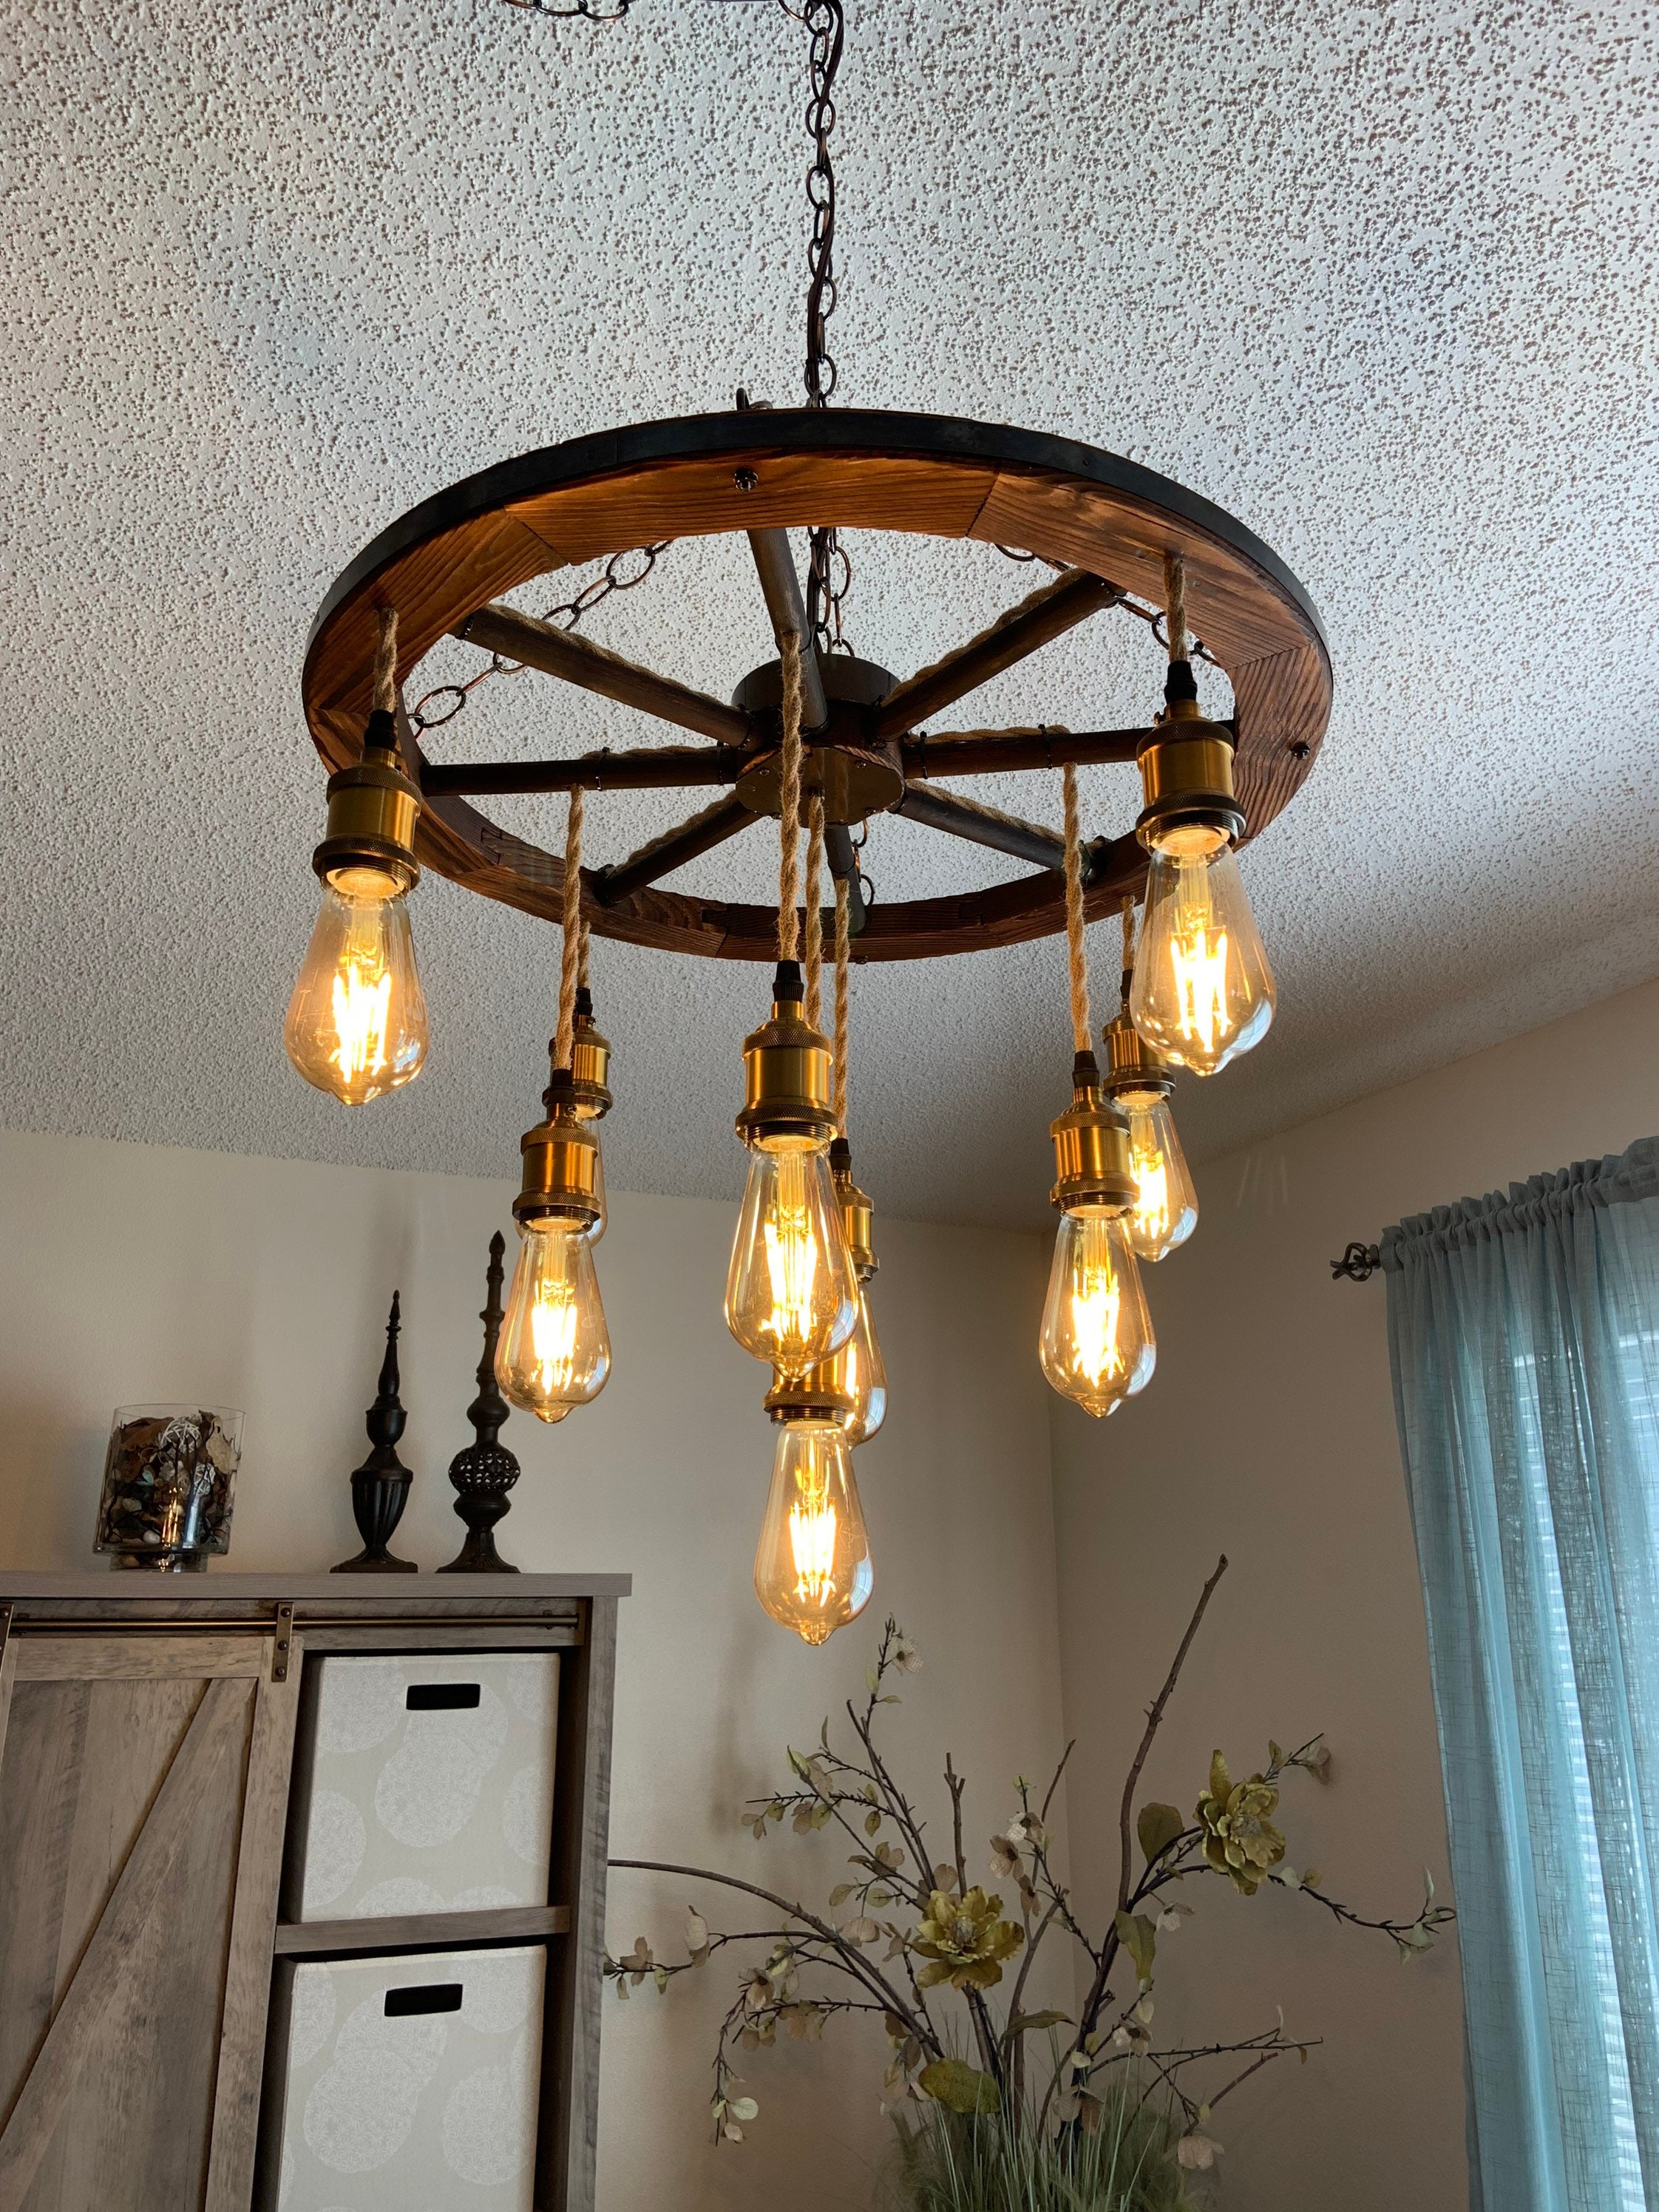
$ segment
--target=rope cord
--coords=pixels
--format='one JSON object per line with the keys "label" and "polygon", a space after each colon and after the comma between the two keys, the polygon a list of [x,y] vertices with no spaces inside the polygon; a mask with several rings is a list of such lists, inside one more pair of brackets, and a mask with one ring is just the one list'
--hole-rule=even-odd
{"label": "rope cord", "polygon": [[556,1069],[568,1069],[572,1064],[574,1004],[580,961],[580,941],[583,933],[580,913],[580,878],[584,793],[580,785],[571,789],[563,868],[562,945],[557,1028],[554,1060]]}
{"label": "rope cord", "polygon": [[1121,917],[1123,945],[1121,988],[1124,1004],[1127,1007],[1129,996],[1136,949],[1135,901],[1127,895],[1122,901]]}
{"label": "rope cord", "polygon": [[822,1006],[821,975],[823,949],[823,917],[820,902],[820,886],[824,850],[824,811],[822,796],[815,793],[808,803],[809,831],[805,890],[805,1018],[814,1030],[820,1026]]}
{"label": "rope cord", "polygon": [[398,702],[396,676],[398,614],[396,608],[382,608],[378,613],[379,631],[374,665],[372,706],[374,710],[395,714]]}
{"label": "rope cord", "polygon": [[778,953],[781,961],[794,961],[799,955],[799,919],[797,909],[799,878],[799,836],[800,809],[802,690],[802,641],[792,632],[786,632],[781,641],[782,681],[782,744],[780,759],[781,780]]}
{"label": "rope cord", "polygon": [[1172,661],[1191,659],[1191,647],[1188,630],[1184,560],[1178,555],[1166,555],[1164,563],[1165,591],[1169,659]]}
{"label": "rope cord", "polygon": [[847,1133],[848,1047],[848,975],[850,954],[850,884],[845,878],[837,878],[835,882],[835,932],[834,945],[835,996],[833,1054],[834,1110],[839,1133],[844,1138]]}
{"label": "rope cord", "polygon": [[1068,763],[1062,770],[1065,817],[1065,896],[1072,1019],[1075,1053],[1082,1054],[1091,1050],[1090,1006],[1084,936],[1085,921],[1076,768]]}
{"label": "rope cord", "polygon": [[590,985],[591,926],[584,917],[580,922],[577,984],[579,989],[587,989]]}

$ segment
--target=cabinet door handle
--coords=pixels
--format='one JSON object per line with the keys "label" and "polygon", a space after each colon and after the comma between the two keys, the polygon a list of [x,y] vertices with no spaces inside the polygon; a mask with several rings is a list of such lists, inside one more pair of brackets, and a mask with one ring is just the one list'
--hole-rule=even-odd
{"label": "cabinet door handle", "polygon": [[463,1985],[456,1983],[409,1986],[386,1990],[384,2005],[385,2016],[391,2018],[461,2011],[463,2001]]}
{"label": "cabinet door handle", "polygon": [[439,1682],[410,1685],[406,1691],[406,1709],[412,1711],[454,1711],[477,1708],[481,1701],[481,1686],[476,1682]]}

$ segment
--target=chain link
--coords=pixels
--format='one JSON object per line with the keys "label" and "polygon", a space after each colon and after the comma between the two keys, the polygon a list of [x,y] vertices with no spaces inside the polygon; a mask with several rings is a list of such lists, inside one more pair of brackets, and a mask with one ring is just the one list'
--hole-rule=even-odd
{"label": "chain link", "polygon": [[574,0],[574,4],[567,6],[550,4],[550,0],[506,0],[508,4],[556,20],[585,19],[595,23],[605,23],[623,20],[629,13],[634,0],[612,0],[610,7],[596,4],[594,0]]}
{"label": "chain link", "polygon": [[811,36],[809,70],[811,92],[805,120],[816,150],[805,182],[812,228],[808,246],[807,346],[805,382],[809,407],[825,408],[839,383],[837,367],[827,349],[827,325],[837,302],[833,259],[836,209],[836,187],[830,142],[837,116],[833,92],[844,48],[844,15],[842,0],[806,0],[798,8],[781,0],[786,12],[805,27]]}
{"label": "chain link", "polygon": [[837,652],[851,655],[853,648],[843,635],[842,606],[852,584],[853,570],[849,557],[835,528],[815,528],[809,532],[810,555],[807,597],[808,621],[817,650],[823,655]]}
{"label": "chain link", "polygon": [[[673,541],[670,539],[619,552],[610,556],[600,573],[570,600],[547,610],[540,619],[567,630],[574,629],[585,616],[614,592],[635,588],[652,574],[659,556]],[[426,694],[409,713],[410,726],[416,733],[439,727],[455,718],[467,704],[472,692],[494,676],[521,673],[523,664],[511,662],[495,653],[488,665],[465,684],[442,685]],[[641,564],[635,574],[624,574],[623,564],[637,561]],[[508,4],[530,5],[532,0],[508,0]]]}
{"label": "chain link", "polygon": [[[1156,639],[1167,653],[1168,641],[1163,611],[1142,606],[1127,597],[1116,603],[1121,611],[1150,625]],[[1064,573],[1068,564],[996,541],[995,550],[1011,562],[1024,565],[1039,561],[1052,571]],[[1198,638],[1189,640],[1190,658],[1200,659],[1218,667],[1221,665]]]}

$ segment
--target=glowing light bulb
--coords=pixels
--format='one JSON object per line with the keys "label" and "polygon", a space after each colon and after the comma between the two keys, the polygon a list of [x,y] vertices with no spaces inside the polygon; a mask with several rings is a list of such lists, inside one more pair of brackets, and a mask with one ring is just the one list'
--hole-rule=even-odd
{"label": "glowing light bulb", "polygon": [[772,1481],[755,1561],[754,1581],[760,1603],[769,1616],[816,1646],[861,1613],[872,1591],[873,1577],[868,1540],[846,1437],[838,1421],[827,1416],[781,1423]]}
{"label": "glowing light bulb", "polygon": [[1272,1022],[1275,988],[1233,852],[1219,831],[1189,825],[1173,830],[1151,854],[1145,917],[1136,955],[1129,1008],[1136,1028],[1146,1042],[1167,1058],[1205,1075],[1212,1074],[1260,1042]]}
{"label": "glowing light bulb", "polygon": [[496,1381],[511,1401],[550,1424],[562,1419],[574,1406],[590,1401],[604,1386],[611,1367],[611,1347],[589,1238],[581,1222],[554,1216],[520,1224],[520,1245],[496,1358]]}
{"label": "glowing light bulb", "polygon": [[288,1012],[283,1041],[291,1063],[307,1081],[353,1107],[410,1082],[420,1071],[429,1043],[426,1007],[416,963],[405,896],[387,894],[387,879],[373,870],[352,869],[323,886],[319,912]]}
{"label": "glowing light bulb", "polygon": [[887,1408],[887,1386],[884,1365],[867,1304],[867,1285],[860,1285],[857,1321],[852,1335],[833,1358],[808,1378],[809,1385],[821,1380],[830,1399],[850,1401],[850,1409],[839,1417],[849,1449],[867,1442],[883,1425]]}
{"label": "glowing light bulb", "polygon": [[1117,1093],[1115,1098],[1127,1119],[1131,1168],[1138,1194],[1126,1220],[1128,1244],[1139,1259],[1156,1262],[1185,1242],[1194,1231],[1198,1217],[1196,1196],[1169,1106],[1161,1091]]}
{"label": "glowing light bulb", "polygon": [[1144,1389],[1154,1372],[1156,1346],[1136,1261],[1129,1245],[1124,1216],[1092,1210],[1060,1215],[1041,1336],[1041,1362],[1052,1387],[1098,1418],[1109,1414],[1125,1398]]}
{"label": "glowing light bulb", "polygon": [[726,1321],[739,1345],[793,1380],[825,1362],[848,1341],[858,1323],[859,1284],[849,1256],[824,1142],[792,1133],[769,1136],[751,1152],[749,1175],[732,1249],[726,1298]]}

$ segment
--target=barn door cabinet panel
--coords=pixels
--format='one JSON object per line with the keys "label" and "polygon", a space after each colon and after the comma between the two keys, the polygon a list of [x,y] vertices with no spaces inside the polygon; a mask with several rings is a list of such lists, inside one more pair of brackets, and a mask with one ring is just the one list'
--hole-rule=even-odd
{"label": "barn door cabinet panel", "polygon": [[[406,2135],[355,2179],[353,2203],[400,2205],[422,2142],[452,2146],[459,2202],[592,2212],[614,1638],[626,1577],[452,1577],[427,1594],[312,1577],[212,1574],[196,1579],[0,1574],[0,2208],[22,2212],[264,2212],[295,2172],[307,2098],[356,2160],[392,2142],[384,2110],[353,2113],[350,2064],[294,2044],[294,2020],[363,2016],[353,2033],[420,2048],[432,2087],[411,2106]],[[485,2106],[514,2124],[485,2128]]]}

